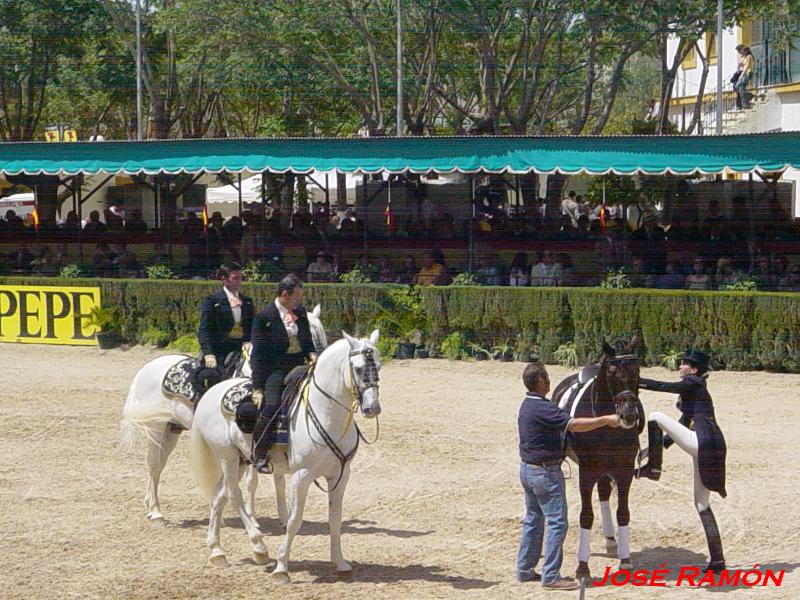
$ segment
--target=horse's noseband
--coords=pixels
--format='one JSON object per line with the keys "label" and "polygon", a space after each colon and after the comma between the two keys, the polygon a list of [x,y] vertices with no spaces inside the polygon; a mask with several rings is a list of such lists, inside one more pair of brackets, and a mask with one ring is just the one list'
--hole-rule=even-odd
{"label": "horse's noseband", "polygon": [[615,411],[618,417],[619,417],[620,425],[623,429],[630,429],[637,425],[639,419],[638,410],[636,418],[631,422],[627,421],[623,414],[623,405],[627,402],[632,402],[636,400],[636,395],[632,392],[628,390],[617,393],[614,397]]}
{"label": "horse's noseband", "polygon": [[367,347],[361,350],[354,350],[349,353],[349,359],[351,359],[356,356],[363,355],[365,362],[365,368],[358,384],[355,376],[355,370],[351,360],[349,360],[352,381],[357,393],[359,404],[363,403],[363,395],[369,388],[379,388],[379,375],[374,352],[372,348]]}

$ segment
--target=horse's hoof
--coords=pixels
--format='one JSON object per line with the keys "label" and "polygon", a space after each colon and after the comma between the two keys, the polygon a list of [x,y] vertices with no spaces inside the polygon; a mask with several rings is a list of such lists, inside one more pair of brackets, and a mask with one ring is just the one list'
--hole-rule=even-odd
{"label": "horse's hoof", "polygon": [[591,574],[587,563],[581,561],[575,573],[575,579],[579,581],[591,582]]}
{"label": "horse's hoof", "polygon": [[273,572],[272,574],[273,582],[277,585],[286,585],[290,583],[290,578],[288,572]]}
{"label": "horse's hoof", "polygon": [[619,571],[620,570],[631,571],[633,570],[633,566],[632,562],[629,557],[625,559],[620,559]]}
{"label": "horse's hoof", "polygon": [[616,539],[612,537],[608,537],[610,538],[605,538],[606,554],[609,557],[616,557],[618,550],[618,545]]}
{"label": "horse's hoof", "polygon": [[352,579],[353,573],[352,569],[347,570],[336,570],[336,579],[340,581],[348,581]]}
{"label": "horse's hoof", "polygon": [[228,567],[230,566],[224,554],[219,554],[210,557],[209,561],[213,566],[218,567]]}
{"label": "horse's hoof", "polygon": [[270,560],[268,551],[261,552],[253,551],[253,559],[256,564],[260,566],[267,565]]}

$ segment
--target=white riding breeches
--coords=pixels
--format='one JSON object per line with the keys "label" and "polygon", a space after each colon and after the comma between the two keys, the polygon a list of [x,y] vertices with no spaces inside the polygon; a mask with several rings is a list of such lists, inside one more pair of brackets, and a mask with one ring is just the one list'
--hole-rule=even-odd
{"label": "white riding breeches", "polygon": [[694,502],[696,510],[700,512],[709,507],[710,490],[703,485],[700,474],[698,455],[698,443],[696,433],[670,417],[660,412],[652,412],[648,419],[656,422],[667,435],[685,452],[693,458],[693,480]]}

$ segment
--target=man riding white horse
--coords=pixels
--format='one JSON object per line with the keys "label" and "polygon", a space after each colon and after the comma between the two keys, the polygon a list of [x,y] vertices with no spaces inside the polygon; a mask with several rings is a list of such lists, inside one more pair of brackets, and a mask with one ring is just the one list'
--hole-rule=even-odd
{"label": "man riding white horse", "polygon": [[[216,369],[225,367],[225,362],[230,353],[239,353],[243,345],[250,341],[254,310],[253,300],[242,293],[243,276],[240,265],[234,264],[220,267],[217,274],[223,285],[222,289],[207,297],[202,301],[200,311],[200,323],[197,335],[202,351],[204,367],[208,369]],[[223,376],[228,377],[233,374],[227,371]]]}
{"label": "man riding white horse", "polygon": [[288,275],[279,282],[276,299],[257,315],[253,322],[251,363],[253,374],[253,402],[261,413],[254,432],[253,464],[260,473],[271,473],[269,449],[273,444],[287,444],[285,426],[280,423],[282,416],[278,414],[287,375],[296,367],[303,365],[315,352],[306,310],[301,305],[303,292],[301,279],[294,275]]}

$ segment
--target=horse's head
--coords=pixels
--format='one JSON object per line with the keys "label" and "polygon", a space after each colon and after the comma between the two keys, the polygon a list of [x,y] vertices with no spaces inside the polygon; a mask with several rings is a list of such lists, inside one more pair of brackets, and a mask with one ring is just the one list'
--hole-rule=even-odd
{"label": "horse's head", "polygon": [[328,345],[326,333],[323,325],[319,318],[321,311],[321,307],[318,303],[311,312],[307,312],[307,316],[309,323],[314,346],[317,353],[321,353]]}
{"label": "horse's head", "polygon": [[381,366],[379,354],[375,346],[379,338],[379,330],[374,330],[368,339],[357,339],[342,331],[343,335],[350,347],[348,357],[351,381],[357,397],[362,414],[368,418],[377,417],[381,412],[378,389],[379,383],[379,371]]}
{"label": "horse's head", "polygon": [[625,429],[630,429],[637,425],[640,416],[638,407],[639,405],[637,396],[631,390],[623,390],[615,395],[613,399],[614,401],[615,411],[619,418],[621,427]]}
{"label": "horse's head", "polygon": [[600,363],[600,374],[597,378],[606,383],[602,386],[600,392],[607,392],[610,397],[615,397],[618,393],[626,390],[632,392],[635,397],[638,393],[639,377],[639,361],[634,351],[639,341],[638,335],[634,335],[630,341],[625,345],[614,348],[607,343],[603,342],[603,357]]}

